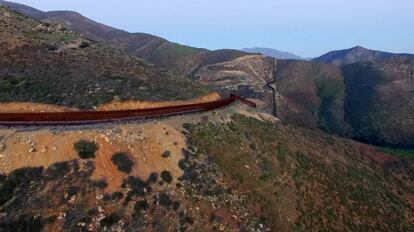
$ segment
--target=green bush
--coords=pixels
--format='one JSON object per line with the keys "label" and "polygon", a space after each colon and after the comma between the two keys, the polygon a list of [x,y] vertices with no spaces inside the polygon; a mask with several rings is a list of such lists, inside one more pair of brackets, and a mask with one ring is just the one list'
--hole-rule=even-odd
{"label": "green bush", "polygon": [[0,174],[0,184],[4,182],[7,178],[7,176],[3,174]]}
{"label": "green bush", "polygon": [[171,183],[173,179],[170,172],[165,170],[162,172],[161,171],[161,176],[162,180],[168,183]]}
{"label": "green bush", "polygon": [[121,218],[118,214],[114,213],[111,214],[102,220],[101,219],[100,224],[102,227],[106,227],[109,228],[117,223],[121,220]]}
{"label": "green bush", "polygon": [[42,230],[44,223],[41,217],[23,214],[24,215],[20,215],[18,218],[11,220],[0,221],[0,231],[34,231],[32,232],[42,231]]}
{"label": "green bush", "polygon": [[117,153],[112,156],[111,161],[117,166],[119,171],[127,173],[130,173],[134,164],[132,160],[131,161],[126,153],[120,153],[122,152],[118,153]]}
{"label": "green bush", "polygon": [[183,126],[183,128],[187,130],[188,131],[190,131],[192,127],[192,124],[188,123],[184,123]]}
{"label": "green bush", "polygon": [[79,48],[85,48],[90,46],[90,44],[88,42],[84,41],[80,43],[82,44],[79,45]]}
{"label": "green bush", "polygon": [[81,140],[74,144],[74,147],[76,151],[77,151],[80,157],[80,158],[85,159],[95,158],[95,154],[98,148],[96,144],[92,142],[84,140]]}
{"label": "green bush", "polygon": [[167,158],[171,156],[171,152],[169,151],[165,151],[162,155],[163,158]]}
{"label": "green bush", "polygon": [[135,204],[134,209],[136,213],[138,213],[142,211],[146,211],[144,210],[148,209],[149,205],[147,201],[146,200],[142,200],[140,201],[139,201]]}
{"label": "green bush", "polygon": [[69,162],[58,162],[51,165],[46,169],[45,174],[49,179],[53,180],[63,176],[67,174],[70,170]]}
{"label": "green bush", "polygon": [[169,195],[165,193],[161,193],[161,194],[154,196],[154,200],[159,204],[163,206],[168,208],[169,207],[173,205],[173,201],[170,196],[171,195]]}
{"label": "green bush", "polygon": [[41,179],[43,172],[43,168],[39,167],[34,167],[36,168],[23,168],[17,169],[13,171],[8,175],[7,179],[3,180],[3,182],[0,186],[0,206],[4,204],[11,199],[12,199],[15,194],[15,191],[18,186],[23,187],[23,188],[33,181],[38,181]]}
{"label": "green bush", "polygon": [[147,180],[148,185],[149,184],[156,183],[158,179],[158,173],[154,172],[150,174]]}

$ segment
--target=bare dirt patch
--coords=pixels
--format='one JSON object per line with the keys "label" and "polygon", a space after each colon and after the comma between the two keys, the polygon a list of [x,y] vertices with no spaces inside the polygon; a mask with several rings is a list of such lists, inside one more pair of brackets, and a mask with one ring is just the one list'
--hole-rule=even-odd
{"label": "bare dirt patch", "polygon": [[[6,129],[0,129],[0,136],[2,139],[0,143],[1,148],[0,153],[0,172],[8,173],[19,168],[40,166],[47,167],[54,163],[76,159],[80,158],[74,148],[74,144],[81,139],[95,142],[99,146],[94,161],[95,168],[92,179],[101,180],[105,179],[108,185],[107,191],[112,192],[120,189],[122,181],[128,174],[119,171],[111,160],[112,156],[118,152],[124,152],[129,154],[134,163],[132,170],[130,175],[137,176],[145,181],[152,172],[160,173],[165,170],[170,171],[175,180],[182,175],[182,171],[178,166],[178,162],[183,158],[182,150],[186,145],[184,136],[180,133],[180,129],[167,121],[165,122],[148,122],[140,124],[126,124],[118,126],[109,126],[102,128],[86,130],[79,129],[57,131],[45,129],[36,131],[21,131]],[[161,156],[167,150],[171,152],[171,156],[167,158]]]}
{"label": "bare dirt patch", "polygon": [[[221,98],[218,93],[215,92],[210,94],[193,99],[176,101],[136,101],[132,100],[128,101],[116,101],[98,106],[95,111],[108,111],[125,110],[144,109],[160,107],[172,106],[193,104],[209,102],[215,101]],[[26,102],[12,102],[8,103],[0,103],[0,113],[12,113],[35,112],[66,112],[79,111],[80,109],[61,106],[56,105],[36,103]]]}
{"label": "bare dirt patch", "polygon": [[181,105],[185,105],[192,104],[209,102],[219,100],[221,96],[217,93],[211,93],[211,94],[204,96],[199,97],[195,99],[176,101],[161,101],[157,102],[149,101],[132,101],[134,100],[120,102],[122,101],[116,101],[106,104],[97,107],[97,111],[105,111],[122,110],[143,109],[161,107]]}
{"label": "bare dirt patch", "polygon": [[78,109],[61,106],[45,104],[35,103],[25,103],[14,102],[10,103],[0,103],[0,113],[8,113],[29,112],[63,112],[78,111]]}

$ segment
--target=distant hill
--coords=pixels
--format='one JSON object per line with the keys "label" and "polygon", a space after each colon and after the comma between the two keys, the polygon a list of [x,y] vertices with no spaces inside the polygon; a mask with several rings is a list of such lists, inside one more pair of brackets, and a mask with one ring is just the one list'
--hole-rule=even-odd
{"label": "distant hill", "polygon": [[255,48],[245,48],[241,50],[250,53],[257,53],[278,59],[288,59],[303,60],[305,59],[301,57],[291,53],[277,50],[276,49],[257,47],[253,47]]}
{"label": "distant hill", "polygon": [[360,46],[357,46],[352,48],[343,50],[333,51],[330,52],[317,58],[313,59],[313,61],[327,63],[339,66],[360,62],[364,62],[381,61],[389,58],[398,57],[414,57],[414,55],[410,54],[398,54],[380,51],[370,50]]}

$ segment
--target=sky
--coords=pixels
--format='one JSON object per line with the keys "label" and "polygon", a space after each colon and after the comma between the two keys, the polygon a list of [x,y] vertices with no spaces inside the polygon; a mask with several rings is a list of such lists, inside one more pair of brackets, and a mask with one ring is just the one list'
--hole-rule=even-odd
{"label": "sky", "polygon": [[232,48],[237,49],[248,47],[267,47],[294,53],[305,58],[316,57],[329,51],[353,47],[357,45],[372,49],[401,53],[414,53],[414,0],[408,0],[121,0],[65,0],[14,0],[16,2],[28,5],[44,11],[57,10],[70,10],[78,12],[89,18],[107,25],[131,32],[143,32],[159,36],[174,42],[191,46],[212,49]]}

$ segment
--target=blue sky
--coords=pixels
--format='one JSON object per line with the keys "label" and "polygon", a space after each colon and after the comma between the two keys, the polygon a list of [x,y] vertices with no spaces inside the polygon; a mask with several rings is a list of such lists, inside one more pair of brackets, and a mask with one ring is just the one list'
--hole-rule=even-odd
{"label": "blue sky", "polygon": [[68,1],[44,0],[16,0],[15,2],[26,4],[45,11],[54,10],[71,10],[76,11],[96,21],[118,28],[133,32],[145,32],[163,37],[171,41],[192,46],[211,49],[230,48],[238,49],[246,47],[268,47],[292,52],[304,57],[313,57],[318,56],[328,51],[351,47],[358,45],[373,49],[397,52],[414,53],[414,0],[408,0],[125,0],[121,1],[109,0],[72,0]]}

